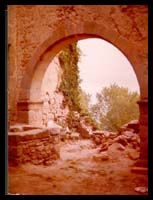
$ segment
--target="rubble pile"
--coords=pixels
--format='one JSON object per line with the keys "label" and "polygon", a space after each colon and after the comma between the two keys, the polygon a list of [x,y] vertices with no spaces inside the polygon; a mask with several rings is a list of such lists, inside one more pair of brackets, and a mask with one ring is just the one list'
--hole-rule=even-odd
{"label": "rubble pile", "polygon": [[[124,155],[129,157],[132,160],[136,160],[139,158],[140,144],[140,137],[138,133],[139,128],[139,124],[138,121],[134,120],[129,123],[121,127],[117,133],[102,131],[94,131],[92,135],[92,139],[96,146],[98,146],[99,152],[107,154],[112,147],[122,152],[124,152]],[[99,155],[96,156],[99,157]],[[103,159],[103,154],[102,157]],[[94,159],[95,161],[95,156]]]}

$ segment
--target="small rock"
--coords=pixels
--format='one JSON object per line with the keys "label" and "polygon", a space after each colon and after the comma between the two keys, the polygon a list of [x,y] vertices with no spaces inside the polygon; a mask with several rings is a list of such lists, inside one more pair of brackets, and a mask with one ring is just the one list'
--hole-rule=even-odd
{"label": "small rock", "polygon": [[104,161],[109,159],[109,157],[107,153],[105,152],[104,151],[101,155],[101,160],[103,160]]}
{"label": "small rock", "polygon": [[115,133],[111,132],[109,135],[110,140],[111,139],[115,139],[117,137],[117,133]]}
{"label": "small rock", "polygon": [[101,139],[99,137],[95,137],[95,139],[94,140],[97,145],[101,144]]}
{"label": "small rock", "polygon": [[148,188],[146,187],[136,187],[134,190],[139,193],[143,193],[144,194],[148,193]]}
{"label": "small rock", "polygon": [[131,137],[135,134],[131,131],[124,131],[123,134],[124,135],[128,137]]}
{"label": "small rock", "polygon": [[46,162],[45,160],[44,165],[48,165],[46,166],[51,165],[52,165],[53,161],[49,160],[47,161]]}
{"label": "small rock", "polygon": [[108,150],[108,148],[109,144],[107,143],[103,143],[105,144],[102,144],[99,151],[102,152],[100,151],[104,151]]}
{"label": "small rock", "polygon": [[109,157],[107,153],[108,152],[103,152],[102,154],[98,154],[93,156],[93,160],[96,161],[105,161],[109,159]]}
{"label": "small rock", "polygon": [[135,149],[137,149],[138,144],[136,143],[138,142],[132,142],[132,147]]}
{"label": "small rock", "polygon": [[86,139],[91,137],[90,132],[86,126],[82,123],[80,121],[80,125],[77,129],[77,130],[80,134],[81,137],[86,138]]}
{"label": "small rock", "polygon": [[137,160],[139,158],[140,154],[139,152],[130,150],[130,151],[127,152],[128,157],[133,160]]}
{"label": "small rock", "polygon": [[70,138],[73,139],[79,139],[80,135],[80,134],[76,132],[72,132],[74,133],[71,133]]}
{"label": "small rock", "polygon": [[122,144],[118,144],[118,145],[117,149],[120,150],[125,150],[125,148]]}
{"label": "small rock", "polygon": [[123,136],[118,136],[117,138],[117,142],[121,143],[124,147],[125,146],[127,145],[127,141],[125,137],[122,135]]}

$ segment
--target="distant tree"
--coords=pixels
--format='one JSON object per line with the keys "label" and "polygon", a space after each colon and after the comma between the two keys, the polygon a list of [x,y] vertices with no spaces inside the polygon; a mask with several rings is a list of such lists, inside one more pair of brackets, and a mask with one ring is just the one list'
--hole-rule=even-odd
{"label": "distant tree", "polygon": [[139,109],[137,103],[136,103],[139,99],[139,94],[136,92],[131,92],[127,89],[129,88],[119,87],[118,85],[114,84],[109,87],[105,87],[100,93],[97,93],[97,97],[98,103],[92,106],[91,110],[93,114],[100,123],[102,129],[110,131],[116,131],[124,124],[134,119],[138,119],[139,117]]}
{"label": "distant tree", "polygon": [[86,117],[86,122],[87,124],[92,126],[93,130],[99,129],[99,125],[96,121],[92,114],[92,112],[90,112],[90,107],[91,95],[87,93],[80,87],[79,92],[80,92],[79,96],[80,102],[80,106],[81,110],[80,115]]}

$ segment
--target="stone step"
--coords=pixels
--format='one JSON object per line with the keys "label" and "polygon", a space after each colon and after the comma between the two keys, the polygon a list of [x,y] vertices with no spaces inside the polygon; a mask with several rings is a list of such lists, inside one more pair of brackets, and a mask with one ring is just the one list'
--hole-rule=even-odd
{"label": "stone step", "polygon": [[146,167],[132,167],[131,172],[139,174],[146,174],[147,176],[148,172],[148,168]]}

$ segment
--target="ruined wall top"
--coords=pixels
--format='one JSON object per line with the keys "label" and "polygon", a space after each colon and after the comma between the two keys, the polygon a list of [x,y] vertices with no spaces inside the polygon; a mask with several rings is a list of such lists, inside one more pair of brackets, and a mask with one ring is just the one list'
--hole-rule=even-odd
{"label": "ruined wall top", "polygon": [[[147,27],[148,27],[147,21],[148,15],[148,10],[147,6],[132,6],[120,5],[122,6],[114,5],[68,5],[70,6],[64,5],[32,5],[19,5],[17,6],[9,6],[9,10],[13,9],[16,14],[17,24],[17,28],[18,36],[16,41],[18,46],[20,46],[20,50],[18,55],[19,59],[19,65],[23,66],[26,64],[33,53],[42,42],[50,36],[51,36],[53,31],[60,27],[64,23],[71,23],[75,27],[76,24],[81,24],[87,21],[96,21],[99,25],[103,24],[114,30],[127,39],[138,46],[143,48],[144,54],[147,52],[147,42],[146,42],[148,35]],[[11,21],[14,19],[11,19],[9,25],[11,25]]]}

